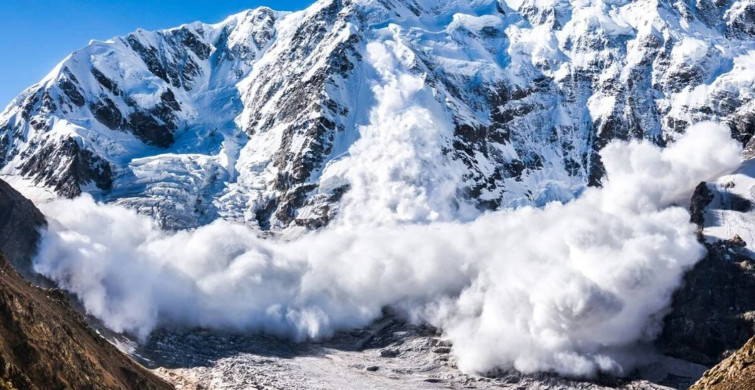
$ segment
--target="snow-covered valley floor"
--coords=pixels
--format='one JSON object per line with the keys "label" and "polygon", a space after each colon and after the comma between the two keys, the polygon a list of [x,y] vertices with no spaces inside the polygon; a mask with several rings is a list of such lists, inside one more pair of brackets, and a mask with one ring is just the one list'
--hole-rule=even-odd
{"label": "snow-covered valley floor", "polygon": [[154,372],[183,390],[214,389],[400,389],[583,389],[588,390],[609,389],[669,389],[686,388],[701,376],[705,367],[675,359],[661,356],[628,379],[598,378],[592,381],[571,380],[548,374],[525,375],[514,371],[500,371],[486,377],[465,374],[458,370],[448,342],[434,328],[409,324],[389,314],[366,328],[340,333],[330,340],[319,342],[293,343],[266,336],[246,336],[204,331],[194,331],[182,333],[161,331],[154,333],[149,342],[133,351],[136,357],[153,368]]}

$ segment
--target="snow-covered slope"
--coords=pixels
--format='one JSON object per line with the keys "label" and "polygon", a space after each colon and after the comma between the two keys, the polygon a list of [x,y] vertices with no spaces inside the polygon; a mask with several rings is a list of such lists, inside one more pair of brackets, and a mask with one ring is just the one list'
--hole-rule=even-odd
{"label": "snow-covered slope", "polygon": [[731,240],[738,236],[740,240],[736,240],[741,245],[746,247],[746,252],[750,254],[755,253],[755,231],[752,225],[755,215],[753,204],[755,200],[755,160],[748,160],[737,171],[717,179],[715,182],[707,184],[711,199],[703,214],[704,227],[703,232],[707,240],[712,243],[721,240]]}
{"label": "snow-covered slope", "polygon": [[240,13],[214,25],[195,23],[157,32],[139,31],[103,42],[93,42],[64,59],[49,75],[14,99],[0,115],[0,174],[20,177],[69,197],[88,191],[103,201],[120,203],[155,216],[170,228],[195,227],[221,217],[267,230],[298,226],[310,229],[326,225],[342,207],[370,205],[366,211],[348,214],[368,223],[470,219],[482,210],[570,199],[588,184],[599,185],[603,172],[597,153],[610,139],[646,138],[662,144],[675,139],[689,124],[707,119],[722,121],[746,144],[755,130],[755,3],[751,0],[594,0],[320,0],[302,12],[282,13],[263,8]]}

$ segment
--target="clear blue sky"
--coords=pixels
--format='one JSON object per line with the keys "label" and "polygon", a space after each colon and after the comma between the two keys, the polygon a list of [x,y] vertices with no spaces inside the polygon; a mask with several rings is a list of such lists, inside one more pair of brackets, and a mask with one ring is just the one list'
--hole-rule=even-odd
{"label": "clear blue sky", "polygon": [[87,44],[90,39],[102,40],[127,33],[139,28],[150,30],[172,27],[197,20],[210,23],[218,22],[231,14],[263,5],[279,10],[299,10],[314,2],[314,0],[100,0],[0,0],[0,15],[4,15],[0,24],[0,111],[14,97],[24,89],[38,81],[69,53]]}

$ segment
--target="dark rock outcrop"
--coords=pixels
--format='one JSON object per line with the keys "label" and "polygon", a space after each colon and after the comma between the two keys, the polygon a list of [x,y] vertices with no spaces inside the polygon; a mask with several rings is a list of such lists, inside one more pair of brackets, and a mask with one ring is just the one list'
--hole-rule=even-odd
{"label": "dark rock outcrop", "polygon": [[32,202],[25,198],[4,181],[0,180],[0,252],[5,253],[12,265],[26,277],[30,277],[32,273],[31,261],[36,251],[40,235],[39,229],[44,228],[46,224],[45,218]]}
{"label": "dark rock outcrop", "polygon": [[708,366],[715,364],[746,342],[755,332],[755,262],[739,252],[739,247],[733,242],[728,241],[706,246],[709,254],[693,268],[685,277],[683,285],[674,295],[672,312],[666,317],[664,330],[659,342],[665,353],[681,359]]}
{"label": "dark rock outcrop", "polygon": [[697,225],[699,230],[702,229],[704,222],[704,213],[706,208],[714,198],[713,194],[708,188],[706,182],[701,182],[694,190],[690,203],[691,222]]}
{"label": "dark rock outcrop", "polygon": [[[665,318],[664,330],[658,342],[664,353],[677,358],[708,366],[714,365],[737,349],[755,334],[755,263],[741,238],[736,236],[731,239],[714,243],[704,243],[708,251],[707,256],[685,275],[682,287],[674,295],[671,313]],[[697,188],[692,198],[690,209],[693,221],[702,229],[704,211],[713,198],[705,183],[701,183]],[[701,233],[700,240],[704,241]]]}
{"label": "dark rock outcrop", "polygon": [[0,253],[0,389],[168,389],[172,387],[133,361],[93,331],[79,314],[74,311],[61,291],[56,289],[41,289],[30,284],[18,274],[4,256]]}
{"label": "dark rock outcrop", "polygon": [[19,168],[24,176],[33,178],[36,184],[41,184],[53,188],[58,195],[73,198],[81,194],[81,187],[91,182],[95,184],[99,189],[107,190],[111,188],[113,180],[113,175],[111,165],[91,151],[80,146],[74,138],[66,138],[58,142],[50,142],[44,145],[35,153],[29,156]]}

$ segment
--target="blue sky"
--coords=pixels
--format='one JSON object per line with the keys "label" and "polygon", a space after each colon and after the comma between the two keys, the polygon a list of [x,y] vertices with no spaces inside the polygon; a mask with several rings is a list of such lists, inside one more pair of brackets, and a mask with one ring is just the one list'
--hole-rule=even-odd
{"label": "blue sky", "polygon": [[150,30],[172,27],[197,20],[210,23],[218,22],[233,13],[263,5],[279,10],[298,10],[304,8],[315,0],[96,0],[0,0],[0,15],[4,16],[0,28],[0,111],[14,97],[24,89],[38,81],[69,53],[87,44],[90,39],[102,40],[127,33],[139,28]]}

